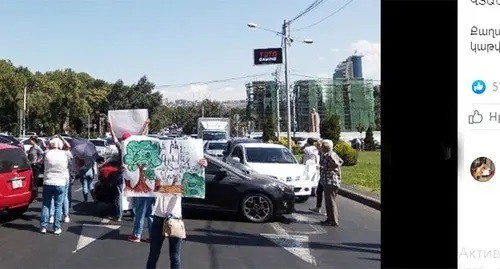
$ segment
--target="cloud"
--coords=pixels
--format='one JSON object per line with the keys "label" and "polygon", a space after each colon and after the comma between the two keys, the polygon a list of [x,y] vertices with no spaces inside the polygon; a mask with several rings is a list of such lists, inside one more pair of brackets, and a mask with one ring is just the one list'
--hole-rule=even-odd
{"label": "cloud", "polygon": [[204,99],[208,97],[208,85],[204,84],[199,84],[201,85],[192,85],[189,87],[190,91],[194,96],[194,98],[199,99]]}
{"label": "cloud", "polygon": [[160,89],[159,92],[166,98],[170,101],[181,99],[190,100],[190,101],[206,99],[206,98],[214,100],[222,101],[229,100],[246,100],[246,90],[244,84],[231,86],[221,86],[216,84],[212,85],[200,84],[202,85],[192,85],[188,87],[165,89]]}
{"label": "cloud", "polygon": [[318,61],[326,61],[326,58],[322,56],[321,55],[318,59],[320,60]]}
{"label": "cloud", "polygon": [[363,55],[362,61],[363,77],[369,79],[380,80],[381,65],[380,64],[380,43],[373,43],[366,40],[360,40],[351,44],[350,50],[352,54],[356,50],[358,55]]}
{"label": "cloud", "polygon": [[330,51],[334,53],[336,53],[340,51],[340,49],[336,48],[331,48]]}

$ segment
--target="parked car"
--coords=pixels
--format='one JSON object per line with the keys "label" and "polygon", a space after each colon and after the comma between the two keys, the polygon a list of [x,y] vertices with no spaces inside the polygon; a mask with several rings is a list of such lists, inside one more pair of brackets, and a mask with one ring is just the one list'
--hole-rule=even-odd
{"label": "parked car", "polygon": [[11,145],[15,146],[20,147],[22,148],[23,146],[20,142],[19,140],[12,136],[5,134],[0,134],[0,143],[8,144]]}
{"label": "parked car", "polygon": [[99,155],[100,156],[106,159],[107,158],[111,155],[112,155],[112,151],[107,141],[102,139],[90,139],[89,141],[94,144]]}
{"label": "parked car", "polygon": [[183,198],[183,208],[190,209],[201,209],[224,212],[238,213],[247,221],[259,223],[268,221],[283,214],[288,214],[294,212],[294,203],[295,197],[293,188],[271,177],[255,173],[246,174],[207,154],[204,155],[209,164],[205,170],[205,178],[206,190],[205,199],[187,198]]}
{"label": "parked car", "polygon": [[108,144],[110,149],[111,155],[118,154],[118,149],[114,142],[113,138],[112,137],[108,137],[105,139]]}
{"label": "parked car", "polygon": [[228,164],[246,173],[257,173],[270,176],[278,180],[283,183],[293,186],[296,198],[298,202],[303,202],[307,201],[311,194],[313,183],[308,177],[305,169],[305,165],[299,163],[289,149],[281,145],[260,143],[243,143],[235,146],[226,160]]}
{"label": "parked car", "polygon": [[19,147],[0,143],[0,212],[16,211],[21,214],[28,210],[29,204],[37,197],[37,188],[33,179],[31,167],[29,163],[26,155],[23,149]]}
{"label": "parked car", "polygon": [[226,162],[227,157],[236,145],[243,143],[262,143],[262,141],[258,139],[252,138],[233,138],[229,140],[228,140],[226,144],[226,146],[223,152],[223,161]]}
{"label": "parked car", "polygon": [[227,142],[226,140],[210,140],[212,141],[207,141],[207,142],[204,147],[204,152],[212,156],[222,159],[223,157],[223,152],[226,146]]}

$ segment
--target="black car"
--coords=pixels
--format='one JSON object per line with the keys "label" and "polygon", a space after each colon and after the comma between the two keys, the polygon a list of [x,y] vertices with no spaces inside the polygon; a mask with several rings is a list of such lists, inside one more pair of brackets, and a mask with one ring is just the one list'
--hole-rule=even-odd
{"label": "black car", "polygon": [[5,134],[0,134],[0,143],[8,144],[11,145],[23,148],[23,146],[20,141],[13,137],[9,135]]}
{"label": "black car", "polygon": [[226,144],[226,146],[223,152],[223,159],[224,163],[226,161],[226,157],[230,154],[235,146],[239,144],[246,143],[262,143],[262,141],[258,139],[246,138],[233,138],[229,140],[228,140]]}
{"label": "black car", "polygon": [[274,217],[293,212],[295,197],[293,188],[268,176],[256,174],[244,174],[236,169],[209,155],[205,154],[205,157],[208,161],[208,165],[205,171],[205,199],[189,198],[183,198],[183,207],[187,208],[211,210],[236,213],[241,215],[246,220],[259,223],[268,221]]}

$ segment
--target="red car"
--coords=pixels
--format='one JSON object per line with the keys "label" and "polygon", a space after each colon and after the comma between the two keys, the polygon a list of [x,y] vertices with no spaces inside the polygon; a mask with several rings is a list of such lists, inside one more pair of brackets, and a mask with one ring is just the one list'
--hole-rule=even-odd
{"label": "red car", "polygon": [[23,214],[28,208],[29,204],[37,197],[37,189],[33,177],[31,167],[23,148],[0,143],[0,213],[11,211],[15,211]]}

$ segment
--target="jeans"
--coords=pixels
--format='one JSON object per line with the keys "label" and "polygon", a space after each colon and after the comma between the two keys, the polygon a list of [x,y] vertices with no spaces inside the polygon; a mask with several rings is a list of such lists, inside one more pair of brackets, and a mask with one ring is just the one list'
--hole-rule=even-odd
{"label": "jeans", "polygon": [[122,199],[124,187],[123,184],[124,184],[123,179],[123,175],[122,173],[118,173],[116,177],[117,186],[116,184],[117,195],[115,199],[116,217],[118,218],[122,218],[123,214],[123,203]]}
{"label": "jeans", "polygon": [[[165,239],[162,232],[163,230],[163,223],[165,219],[154,215],[151,231],[151,235],[150,250],[147,262],[147,268],[156,268],[157,262],[159,258],[161,251],[162,246]],[[181,253],[181,249],[182,239],[173,237],[169,237],[169,247],[170,261],[171,269],[176,269],[180,268],[181,263],[181,259],[180,255]]]}
{"label": "jeans", "polygon": [[140,238],[142,234],[144,223],[144,218],[146,218],[148,229],[149,236],[151,237],[151,229],[153,218],[153,206],[155,199],[154,197],[133,197],[134,217],[133,235],[138,238]]}
{"label": "jeans", "polygon": [[55,201],[55,209],[54,207],[55,213],[54,224],[53,226],[54,230],[62,228],[61,227],[62,209],[62,205],[64,196],[64,192],[65,186],[60,186],[44,185],[42,197],[43,197],[42,208],[42,212],[41,216],[40,223],[41,228],[47,228],[49,221],[49,214],[50,216],[49,210],[51,205],[51,201]]}
{"label": "jeans", "polygon": [[91,190],[91,184],[93,180],[93,178],[88,176],[84,176],[80,181],[81,181],[83,194],[84,202],[87,202],[88,200],[88,195]]}
{"label": "jeans", "polygon": [[[70,205],[71,197],[72,183],[70,183],[63,187],[63,193],[62,208],[62,212],[64,216],[68,216],[69,214]],[[53,198],[50,202],[50,216],[54,216],[54,208],[55,210],[54,204],[54,200]]]}

